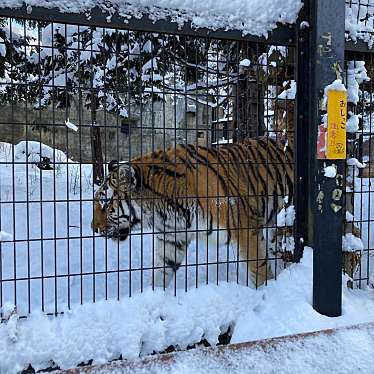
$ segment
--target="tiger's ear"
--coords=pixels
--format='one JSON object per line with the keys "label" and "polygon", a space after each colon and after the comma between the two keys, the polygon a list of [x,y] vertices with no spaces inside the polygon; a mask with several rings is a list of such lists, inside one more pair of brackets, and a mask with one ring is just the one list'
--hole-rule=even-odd
{"label": "tiger's ear", "polygon": [[117,161],[113,161],[108,165],[108,169],[110,173],[109,184],[112,189],[119,192],[125,193],[132,192],[136,190],[140,183],[140,179],[136,169],[127,163],[118,163]]}

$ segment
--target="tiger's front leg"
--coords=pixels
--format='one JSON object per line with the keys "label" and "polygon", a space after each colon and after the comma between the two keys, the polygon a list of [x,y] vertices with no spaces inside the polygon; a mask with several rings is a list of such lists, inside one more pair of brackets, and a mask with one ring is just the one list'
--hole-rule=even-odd
{"label": "tiger's front leg", "polygon": [[186,249],[191,241],[185,238],[179,238],[175,235],[163,235],[158,234],[156,238],[155,268],[154,287],[167,288],[172,280],[176,272],[185,258]]}

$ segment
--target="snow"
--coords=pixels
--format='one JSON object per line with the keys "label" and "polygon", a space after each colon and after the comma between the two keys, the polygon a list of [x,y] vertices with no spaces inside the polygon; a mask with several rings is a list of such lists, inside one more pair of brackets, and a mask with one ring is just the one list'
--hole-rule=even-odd
{"label": "snow", "polygon": [[374,2],[373,0],[368,0],[362,1],[354,0],[346,3],[345,16],[345,21],[346,39],[351,40],[355,42],[359,39],[367,43],[369,48],[371,48],[374,40],[372,35],[374,31],[374,14],[373,10]]}
{"label": "snow", "polygon": [[4,231],[0,231],[0,242],[3,241],[9,241],[13,240],[13,239],[12,235]]}
{"label": "snow", "polygon": [[356,115],[351,112],[349,112],[349,117],[346,124],[346,128],[348,133],[356,133],[359,129],[359,118],[361,117],[360,115]]}
{"label": "snow", "polygon": [[[181,26],[189,20],[194,28],[206,27],[215,30],[221,28],[227,30],[240,30],[244,35],[249,34],[261,36],[267,36],[270,31],[276,28],[276,23],[294,23],[302,6],[301,0],[233,0],[229,2],[222,0],[191,1],[187,0],[113,0],[109,1],[93,0],[27,0],[27,13],[32,14],[33,6],[39,6],[47,8],[58,8],[61,12],[86,14],[88,18],[91,9],[97,5],[107,16],[107,21],[110,25],[112,15],[116,12],[124,18],[125,22],[132,18],[140,18],[147,15],[153,22],[167,18]],[[368,43],[369,48],[373,46],[374,18],[374,0],[369,0],[365,3],[354,0],[346,3],[345,21],[346,39],[356,42],[360,39]],[[19,8],[24,4],[23,0],[3,0],[0,7]],[[302,29],[310,26],[307,21],[302,21],[300,25]]]}
{"label": "snow", "polygon": [[249,67],[251,63],[249,59],[244,59],[240,61],[240,66]]}
{"label": "snow", "polygon": [[[283,229],[288,227],[291,228],[293,227],[296,215],[295,209],[294,205],[287,206],[288,201],[285,201],[285,206],[281,209],[277,215],[276,221],[278,229],[278,232],[273,231],[271,234],[271,240],[276,241],[277,245],[277,250],[280,250],[284,252],[289,252],[293,254],[295,248],[295,244],[294,237],[291,235],[287,234],[287,232],[280,236],[280,232],[279,228]],[[264,229],[263,234],[266,238],[266,229]],[[275,239],[275,234],[278,236]]]}
{"label": "snow", "polygon": [[360,169],[361,167],[361,169],[366,167],[366,164],[359,161],[358,159],[354,158],[351,158],[347,159],[347,164],[348,166],[352,166],[356,167]]}
{"label": "snow", "polygon": [[295,209],[293,205],[290,205],[290,206],[282,208],[280,211],[277,215],[277,224],[279,227],[286,226],[293,226],[295,218],[296,212],[295,214]]}
{"label": "snow", "polygon": [[2,57],[6,56],[6,46],[5,46],[3,38],[0,38],[0,56],[4,56]]}
{"label": "snow", "polygon": [[335,165],[331,165],[324,168],[324,176],[328,178],[335,178],[337,173],[337,170]]}
{"label": "snow", "polygon": [[[332,319],[318,314],[312,307],[312,249],[306,248],[302,263],[294,265],[282,272],[277,281],[270,281],[267,287],[256,290],[233,283],[222,283],[218,285],[205,285],[186,293],[181,293],[175,297],[171,292],[153,291],[149,290],[139,295],[119,301],[103,301],[76,306],[69,312],[54,318],[35,312],[23,321],[13,317],[12,322],[0,324],[0,370],[9,374],[17,372],[31,363],[36,370],[48,367],[52,361],[62,368],[69,368],[93,358],[95,363],[102,363],[117,358],[122,354],[123,359],[132,359],[157,351],[165,350],[168,346],[173,345],[181,349],[204,338],[213,345],[217,343],[218,335],[230,326],[233,328],[232,343],[242,342],[342,326],[374,320],[374,291],[349,290],[343,287],[343,316]],[[359,349],[365,349],[365,344],[361,344]]]}
{"label": "snow", "polygon": [[285,87],[286,86],[290,83],[290,88],[286,89],[283,91],[278,95],[278,99],[283,99],[294,100],[296,97],[296,93],[297,87],[296,82],[295,80],[291,80],[291,82],[288,81],[284,82],[283,86]]}
{"label": "snow", "polygon": [[[341,91],[346,92],[347,90],[345,86],[342,82],[341,79],[337,79],[328,85],[324,88],[324,94],[323,105],[326,109],[327,108],[327,104],[328,92],[331,91]],[[350,101],[349,98],[348,101]],[[349,81],[348,84],[349,86]]]}
{"label": "snow", "polygon": [[249,373],[266,374],[284,373],[289,374],[335,373],[340,374],[353,372],[357,371],[364,374],[371,374],[374,364],[374,360],[372,348],[374,344],[373,333],[373,324],[356,326],[349,328],[344,328],[326,333],[315,333],[304,336],[289,336],[255,344],[230,347],[221,347],[215,350],[209,349],[197,349],[165,355],[161,359],[151,358],[142,361],[138,360],[129,363],[123,362],[113,362],[112,364],[94,368],[85,368],[89,374],[181,374],[193,373],[202,374],[217,374],[228,373],[245,374]]}
{"label": "snow", "polygon": [[78,126],[77,126],[70,121],[69,118],[66,120],[65,121],[65,125],[69,128],[76,132],[78,131]]}
{"label": "snow", "polygon": [[213,145],[224,144],[229,144],[233,143],[233,139],[226,139],[222,137],[223,138],[218,139],[217,141],[212,143]]}
{"label": "snow", "polygon": [[[360,179],[358,177],[359,173],[359,169],[362,169],[366,167],[366,164],[361,162],[355,158],[350,158],[346,160],[347,167],[346,178],[347,183],[346,190],[348,192],[357,192],[361,191],[364,185]],[[370,182],[369,185],[370,187]]]}
{"label": "snow", "polygon": [[[21,163],[30,163],[34,168],[34,164],[41,161],[43,157],[47,157],[53,160],[57,163],[56,168],[60,168],[62,163],[66,163],[68,160],[66,156],[63,152],[41,143],[36,141],[21,141],[11,149],[10,145],[6,143],[0,143],[2,145],[3,151],[0,156],[5,162],[9,162],[14,154],[14,161]],[[19,170],[21,174],[26,171],[22,169],[22,165]],[[2,176],[6,175],[4,168],[4,173]],[[9,168],[9,165],[4,166]]]}
{"label": "snow", "polygon": [[342,250],[344,251],[353,252],[360,251],[360,252],[364,250],[364,246],[362,240],[356,236],[351,233],[350,233],[343,235],[342,246]]}
{"label": "snow", "polygon": [[330,91],[328,90],[341,91],[345,92],[346,90],[346,88],[340,79],[337,79],[325,88],[325,92]]}
{"label": "snow", "polygon": [[346,222],[353,222],[354,220],[354,216],[348,211],[344,212],[346,213]]}
{"label": "snow", "polygon": [[[259,2],[255,0],[234,0],[230,1],[218,0],[193,1],[189,0],[111,0],[111,2],[95,0],[27,0],[31,12],[33,6],[52,8],[56,7],[62,12],[87,14],[93,7],[97,6],[108,15],[107,19],[109,24],[112,15],[116,12],[127,20],[133,17],[140,18],[145,14],[153,21],[167,18],[181,26],[189,20],[194,28],[200,28],[204,27],[212,29],[238,30],[244,34],[249,34],[261,36],[267,36],[269,32],[277,27],[277,22],[284,23],[294,23],[302,6],[301,0],[263,0]],[[17,8],[23,5],[23,0],[3,0],[0,6],[5,7]]]}
{"label": "snow", "polygon": [[349,61],[347,65],[347,82],[346,82],[348,89],[347,101],[357,105],[359,98],[361,94],[361,90],[359,89],[359,85],[365,81],[369,81],[370,79],[367,74],[367,70],[366,70],[364,61]]}
{"label": "snow", "polygon": [[310,26],[308,22],[306,21],[302,21],[300,24],[300,29],[302,29],[309,28]]}

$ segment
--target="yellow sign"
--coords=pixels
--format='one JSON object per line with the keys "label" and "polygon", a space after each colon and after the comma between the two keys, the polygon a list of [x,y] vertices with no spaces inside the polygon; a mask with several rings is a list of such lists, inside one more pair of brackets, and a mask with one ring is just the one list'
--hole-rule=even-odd
{"label": "yellow sign", "polygon": [[328,106],[327,110],[328,114],[328,119],[327,140],[326,155],[327,159],[346,159],[346,133],[347,111],[347,91],[340,91],[330,90],[328,93]]}

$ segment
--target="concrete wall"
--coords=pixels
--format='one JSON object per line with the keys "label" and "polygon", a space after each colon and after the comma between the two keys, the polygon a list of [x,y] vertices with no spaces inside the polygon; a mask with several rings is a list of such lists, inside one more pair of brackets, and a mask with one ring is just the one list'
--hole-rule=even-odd
{"label": "concrete wall", "polygon": [[[176,99],[171,95],[166,98],[165,102],[157,101],[146,105],[130,108],[130,119],[124,120],[117,116],[100,110],[96,112],[96,123],[101,129],[102,148],[105,162],[114,159],[124,160],[158,149],[171,146],[178,142],[198,144],[209,144],[210,140],[207,130],[211,128],[211,108],[206,105],[190,100],[186,103],[183,97]],[[39,111],[26,106],[22,102],[15,105],[1,105],[0,110],[0,141],[15,144],[23,140],[31,140],[38,141],[68,153],[68,157],[79,162],[88,163],[92,162],[91,141],[91,135],[92,123],[90,110],[73,108],[67,110],[50,108]],[[67,118],[79,127],[77,133],[64,125]]]}

